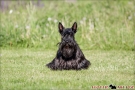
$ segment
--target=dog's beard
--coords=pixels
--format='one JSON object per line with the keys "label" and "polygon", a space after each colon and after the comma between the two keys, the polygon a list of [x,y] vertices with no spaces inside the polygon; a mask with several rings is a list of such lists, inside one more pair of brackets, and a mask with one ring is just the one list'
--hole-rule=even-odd
{"label": "dog's beard", "polygon": [[62,43],[61,49],[62,55],[66,58],[71,58],[73,55],[75,51],[75,47],[77,47],[72,43]]}

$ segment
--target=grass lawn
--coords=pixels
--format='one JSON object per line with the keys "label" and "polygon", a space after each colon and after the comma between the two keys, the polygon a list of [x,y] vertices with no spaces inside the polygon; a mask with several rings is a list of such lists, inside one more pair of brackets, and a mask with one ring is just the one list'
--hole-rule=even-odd
{"label": "grass lawn", "polygon": [[51,50],[31,49],[2,49],[1,58],[1,85],[1,90],[38,90],[53,89],[57,90],[78,89],[83,89],[87,90],[92,89],[92,86],[108,86],[111,84],[116,85],[116,87],[120,86],[124,86],[125,89],[127,85],[128,86],[132,86],[135,84],[134,75],[135,77],[134,68],[134,52],[130,51],[110,51],[90,50],[83,50],[84,53],[87,59],[91,61],[92,64],[88,70],[75,71],[73,70],[53,71],[47,68],[45,65],[46,64],[52,60],[55,56],[56,52],[56,50]]}
{"label": "grass lawn", "polygon": [[[51,0],[27,0],[20,0],[16,1],[12,0],[4,3],[4,0],[3,1],[2,7],[4,4],[8,7],[3,8],[0,12],[1,19],[0,42],[1,51],[0,56],[0,90],[44,90],[48,89],[53,90],[70,90],[68,89],[77,90],[84,90],[96,89],[107,87],[106,89],[110,89],[109,85],[111,84],[116,86],[119,89],[128,89],[125,87],[132,87],[132,89],[135,89],[135,67],[134,54],[133,49],[135,52],[134,46],[135,26],[134,28],[135,14],[134,8],[135,4],[134,0],[85,0],[74,0],[74,2],[67,2],[70,0],[61,0],[57,1]],[[83,48],[83,51],[86,57],[92,64],[89,69],[85,70],[77,71],[73,70],[53,71],[46,67],[45,65],[53,60],[56,54],[56,44],[61,41],[60,35],[58,32],[58,23],[61,22],[65,27],[70,27],[76,20],[78,28],[75,36],[76,40],[80,46],[80,48]],[[39,3],[39,6],[33,3]],[[44,49],[37,49],[39,48],[46,48]]]}

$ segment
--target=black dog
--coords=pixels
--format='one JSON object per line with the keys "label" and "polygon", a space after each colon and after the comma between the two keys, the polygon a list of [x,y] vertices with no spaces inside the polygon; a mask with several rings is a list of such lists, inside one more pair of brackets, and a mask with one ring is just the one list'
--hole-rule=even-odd
{"label": "black dog", "polygon": [[90,63],[85,57],[78,45],[75,40],[74,34],[77,32],[77,23],[75,22],[71,28],[64,28],[62,24],[59,21],[58,29],[59,27],[59,32],[61,35],[61,42],[59,44],[59,48],[57,52],[56,56],[53,60],[53,61],[46,65],[47,67],[52,69],[53,70],[69,70],[71,69],[76,70],[87,69],[89,67]]}
{"label": "black dog", "polygon": [[112,84],[108,86],[112,89],[116,89],[116,86],[113,86]]}

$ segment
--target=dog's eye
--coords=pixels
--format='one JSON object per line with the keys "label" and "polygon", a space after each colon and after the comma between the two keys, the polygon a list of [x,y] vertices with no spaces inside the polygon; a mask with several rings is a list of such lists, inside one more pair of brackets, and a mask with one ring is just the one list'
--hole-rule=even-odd
{"label": "dog's eye", "polygon": [[67,34],[64,34],[65,37]]}
{"label": "dog's eye", "polygon": [[64,32],[62,36],[66,36],[66,34]]}

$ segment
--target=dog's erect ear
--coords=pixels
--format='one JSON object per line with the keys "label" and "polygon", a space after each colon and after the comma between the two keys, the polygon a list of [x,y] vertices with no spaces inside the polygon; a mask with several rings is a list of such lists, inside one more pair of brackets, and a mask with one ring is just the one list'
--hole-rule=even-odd
{"label": "dog's erect ear", "polygon": [[72,27],[72,31],[73,30],[75,34],[77,30],[77,23],[75,21]]}
{"label": "dog's erect ear", "polygon": [[62,24],[61,23],[60,21],[58,25],[58,26],[60,34],[62,33],[64,28]]}

